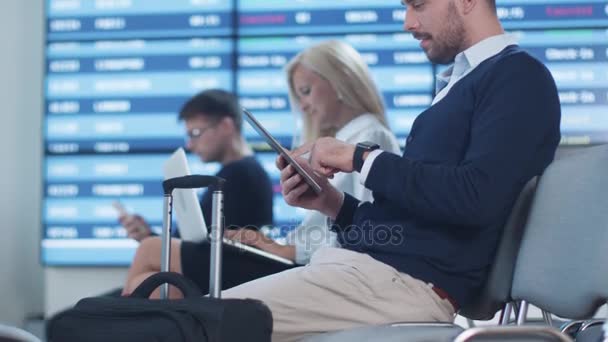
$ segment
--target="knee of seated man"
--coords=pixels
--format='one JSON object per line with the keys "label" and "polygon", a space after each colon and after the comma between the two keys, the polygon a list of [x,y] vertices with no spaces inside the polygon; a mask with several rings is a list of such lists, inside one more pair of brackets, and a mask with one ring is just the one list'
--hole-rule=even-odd
{"label": "knee of seated man", "polygon": [[[147,237],[141,241],[136,251],[137,257],[142,258],[146,260],[151,260],[149,259],[154,258],[161,253],[161,239],[158,237]],[[160,262],[160,259],[157,261]]]}
{"label": "knee of seated man", "polygon": [[[137,249],[137,253],[143,254],[145,256],[151,256],[158,259],[160,263],[160,256],[162,249],[162,242],[161,238],[156,236],[144,238],[141,242]],[[171,254],[173,255],[180,252],[181,244],[181,239],[171,238]]]}
{"label": "knee of seated man", "polygon": [[158,249],[162,248],[161,247],[161,241],[160,237],[154,236],[149,236],[151,237],[147,237],[140,241],[140,245],[138,246],[138,250],[148,251]]}

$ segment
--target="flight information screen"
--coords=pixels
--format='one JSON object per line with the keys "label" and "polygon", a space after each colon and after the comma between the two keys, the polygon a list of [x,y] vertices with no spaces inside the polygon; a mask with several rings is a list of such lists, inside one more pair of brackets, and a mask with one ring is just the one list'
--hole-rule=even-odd
{"label": "flight information screen", "polygon": [[608,30],[553,30],[513,32],[519,39],[520,46],[544,63],[552,74],[558,87],[560,99],[562,106],[562,118],[561,127],[563,144],[595,144],[608,142]]}
{"label": "flight information screen", "polygon": [[608,26],[608,5],[605,0],[497,0],[497,14],[506,29],[540,29],[563,28],[575,28],[604,27]]}
{"label": "flight information screen", "polygon": [[[377,32],[396,32],[402,28],[405,11],[398,1],[374,0],[363,1],[359,0],[328,1],[322,0],[287,1],[279,0],[240,0],[238,7],[238,32],[242,35],[274,35],[279,29],[281,34],[313,34]],[[596,27],[608,26],[608,6],[604,0],[497,0],[497,14],[506,29],[526,28],[566,28],[598,26]]]}
{"label": "flight information screen", "polygon": [[399,31],[402,25],[405,11],[398,1],[374,0],[363,1],[359,0],[328,1],[322,0],[288,1],[280,0],[240,0],[238,7],[238,32],[242,35],[271,35],[279,32],[281,34],[342,33],[389,31],[394,32]]}
{"label": "flight information screen", "polygon": [[[176,119],[179,108],[191,96],[204,89],[221,88],[233,91],[239,96],[242,105],[250,109],[283,145],[290,148],[301,123],[289,104],[284,66],[300,50],[324,40],[336,39],[348,42],[358,50],[368,64],[385,102],[389,124],[403,145],[413,121],[432,102],[435,74],[443,68],[429,63],[416,40],[403,31],[405,8],[396,0],[345,0],[336,2],[316,0],[46,0],[46,51],[44,145],[45,151],[42,258],[46,265],[129,265],[137,245],[117,222],[117,213],[111,204],[118,200],[131,212],[143,215],[156,232],[160,231],[162,219],[162,165],[175,148],[184,145],[184,126]],[[521,46],[548,66],[558,85],[563,114],[562,133],[564,144],[590,144],[608,142],[608,7],[606,0],[497,0],[497,13],[506,29],[518,37]],[[244,133],[273,182],[275,224],[265,232],[280,241],[305,215],[306,211],[286,205],[280,193],[279,172],[274,165],[275,155],[249,125],[244,124]],[[191,173],[212,175],[220,169],[218,164],[201,162],[197,156],[189,155]]]}
{"label": "flight information screen", "polygon": [[47,40],[82,40],[140,38],[199,37],[208,36],[229,35],[233,33],[233,1],[225,0],[66,0],[47,0]]}

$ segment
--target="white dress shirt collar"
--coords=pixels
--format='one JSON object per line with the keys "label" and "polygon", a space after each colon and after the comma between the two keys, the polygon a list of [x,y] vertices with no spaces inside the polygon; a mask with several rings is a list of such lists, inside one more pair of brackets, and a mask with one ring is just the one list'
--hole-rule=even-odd
{"label": "white dress shirt collar", "polygon": [[473,70],[484,61],[504,50],[507,46],[517,44],[515,36],[508,34],[501,34],[489,37],[479,42],[460,53],[456,55],[453,65],[437,75],[436,90],[437,95],[432,104],[437,102],[445,96],[451,87],[459,80]]}

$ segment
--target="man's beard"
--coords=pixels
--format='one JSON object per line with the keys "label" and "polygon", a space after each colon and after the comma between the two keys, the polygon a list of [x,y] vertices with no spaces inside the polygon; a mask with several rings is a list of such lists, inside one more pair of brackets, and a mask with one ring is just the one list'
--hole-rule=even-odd
{"label": "man's beard", "polygon": [[[451,1],[449,7],[449,13],[452,13],[447,17],[447,21],[439,35],[430,38],[435,42],[430,51],[424,51],[431,62],[438,64],[448,64],[453,62],[456,55],[464,50],[463,47],[466,37],[464,25],[462,18],[457,14],[455,6]],[[426,35],[422,34],[420,36],[424,37]]]}

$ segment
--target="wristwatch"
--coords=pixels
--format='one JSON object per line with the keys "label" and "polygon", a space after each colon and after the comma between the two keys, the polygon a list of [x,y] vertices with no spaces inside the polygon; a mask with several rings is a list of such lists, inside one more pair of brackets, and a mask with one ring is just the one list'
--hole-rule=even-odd
{"label": "wristwatch", "polygon": [[357,171],[357,172],[361,172],[364,163],[363,156],[364,152],[369,152],[381,148],[378,144],[368,141],[363,141],[365,142],[360,142],[356,145],[353,157],[353,169]]}

